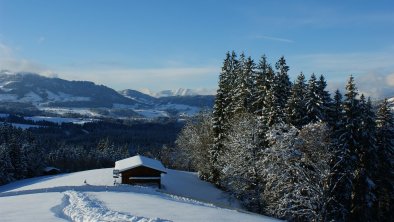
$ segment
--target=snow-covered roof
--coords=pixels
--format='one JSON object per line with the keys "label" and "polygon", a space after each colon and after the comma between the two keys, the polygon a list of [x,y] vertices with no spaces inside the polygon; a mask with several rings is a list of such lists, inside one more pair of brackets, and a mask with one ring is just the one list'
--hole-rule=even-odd
{"label": "snow-covered roof", "polygon": [[164,167],[160,161],[149,158],[144,156],[138,155],[132,157],[121,160],[115,162],[115,170],[119,170],[119,172],[122,172],[131,169],[141,166],[143,166],[157,170],[165,173],[166,171],[165,167]]}

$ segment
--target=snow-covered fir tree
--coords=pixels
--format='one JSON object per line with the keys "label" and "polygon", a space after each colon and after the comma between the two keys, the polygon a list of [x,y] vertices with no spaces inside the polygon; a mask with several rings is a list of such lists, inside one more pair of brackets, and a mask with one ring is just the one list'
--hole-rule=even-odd
{"label": "snow-covered fir tree", "polygon": [[231,77],[234,71],[233,60],[235,56],[234,51],[231,55],[228,51],[226,57],[223,63],[222,70],[219,76],[219,84],[217,92],[213,109],[213,121],[214,145],[209,148],[210,157],[208,159],[210,165],[214,166],[210,173],[209,180],[214,183],[218,183],[219,177],[218,161],[218,157],[223,149],[223,141],[226,129],[226,125],[228,120],[227,110],[231,102],[230,90],[231,84]]}
{"label": "snow-covered fir tree", "polygon": [[330,221],[345,221],[349,220],[349,215],[351,207],[351,200],[353,181],[353,174],[359,161],[356,151],[359,148],[360,142],[359,130],[361,126],[359,100],[357,99],[358,93],[355,85],[353,76],[351,76],[346,86],[347,91],[343,103],[343,119],[339,128],[335,134],[339,136],[338,139],[334,145],[335,154],[331,161],[331,174],[329,180],[327,205],[325,211],[325,220]]}
{"label": "snow-covered fir tree", "polygon": [[319,93],[319,89],[317,80],[315,74],[312,74],[308,82],[307,90],[306,95],[306,108],[307,122],[315,122],[322,121],[323,119],[323,108],[321,103],[321,99]]}
{"label": "snow-covered fir tree", "polygon": [[329,110],[328,114],[328,118],[327,123],[333,128],[333,132],[339,131],[338,130],[341,125],[342,125],[343,117],[342,99],[342,95],[339,90],[336,90],[334,94],[334,97]]}
{"label": "snow-covered fir tree", "polygon": [[373,111],[370,99],[366,102],[364,95],[361,95],[360,100],[360,113],[361,123],[359,131],[360,137],[359,145],[355,151],[358,159],[358,163],[355,168],[352,195],[352,203],[350,215],[350,220],[355,221],[376,221],[376,209],[374,209],[376,198],[375,190],[376,186],[374,180],[374,174],[376,170],[377,161],[376,144],[375,115]]}
{"label": "snow-covered fir tree", "polygon": [[276,76],[275,92],[278,106],[281,111],[285,109],[287,102],[288,98],[290,95],[291,87],[291,83],[288,75],[289,67],[290,66],[287,66],[285,58],[282,56],[276,64],[275,67],[277,71]]}
{"label": "snow-covered fir tree", "polygon": [[199,173],[199,177],[205,180],[209,180],[214,166],[208,161],[210,157],[210,149],[214,144],[213,135],[212,118],[210,113],[206,112],[201,112],[196,116],[187,122],[187,123],[180,133],[175,143],[179,151],[177,155],[179,155],[183,158],[177,161],[182,162],[177,164],[185,166],[189,169],[195,170]]}
{"label": "snow-covered fir tree", "polygon": [[284,121],[284,112],[283,114],[284,107],[281,106],[280,101],[278,95],[278,88],[280,87],[279,82],[277,77],[274,73],[273,69],[269,66],[268,68],[266,82],[266,89],[264,99],[264,104],[262,109],[262,113],[261,120],[262,125],[269,127],[275,124],[283,123]]}
{"label": "snow-covered fir tree", "polygon": [[317,82],[317,86],[318,92],[317,90],[319,101],[320,99],[321,115],[321,120],[325,122],[328,121],[328,117],[332,104],[332,100],[330,96],[330,93],[326,90],[327,84],[325,79],[323,75],[320,75],[319,79]]}
{"label": "snow-covered fir tree", "polygon": [[259,162],[265,184],[265,189],[263,197],[267,205],[266,209],[269,214],[292,221],[321,221],[321,216],[320,212],[324,204],[323,196],[324,194],[323,183],[329,172],[329,165],[330,153],[328,149],[329,139],[329,129],[323,123],[306,125],[301,131],[290,125],[280,124],[273,127],[267,132],[267,138],[270,146],[266,149],[264,149],[261,161]]}
{"label": "snow-covered fir tree", "polygon": [[251,108],[251,113],[253,113],[257,115],[258,116],[262,116],[262,110],[264,106],[264,102],[266,93],[268,90],[269,85],[268,82],[270,78],[272,79],[274,78],[267,75],[272,74],[274,73],[270,72],[269,74],[269,66],[270,66],[267,61],[267,59],[265,55],[263,55],[260,59],[259,63],[256,68],[255,75],[255,86],[253,92],[253,103],[251,104],[252,110]]}
{"label": "snow-covered fir tree", "polygon": [[306,101],[305,97],[306,93],[306,86],[305,77],[302,72],[297,78],[295,82],[292,87],[291,94],[287,102],[286,109],[286,118],[287,122],[298,128],[300,128],[307,123],[307,119],[305,115],[306,113]]}
{"label": "snow-covered fir tree", "polygon": [[232,127],[229,131],[225,144],[226,150],[221,157],[223,165],[222,183],[225,188],[232,193],[249,209],[255,212],[262,212],[263,204],[259,194],[262,192],[262,184],[258,172],[259,170],[257,164],[261,151],[258,133],[258,123],[256,119],[252,114],[245,113],[236,117],[233,121]]}
{"label": "snow-covered fir tree", "polygon": [[242,113],[247,112],[252,109],[251,105],[253,102],[252,88],[254,85],[252,78],[254,77],[254,72],[255,66],[254,62],[251,57],[245,58],[245,54],[240,54],[239,65],[236,71],[237,75],[235,81],[235,85],[233,86],[234,92],[232,100],[234,104],[234,115]]}
{"label": "snow-covered fir tree", "polygon": [[375,207],[377,210],[377,221],[388,221],[392,220],[394,209],[394,140],[394,119],[392,111],[389,106],[387,99],[385,99],[381,105],[377,113],[376,120],[377,136],[377,147],[378,163],[377,169],[376,182],[377,202]]}

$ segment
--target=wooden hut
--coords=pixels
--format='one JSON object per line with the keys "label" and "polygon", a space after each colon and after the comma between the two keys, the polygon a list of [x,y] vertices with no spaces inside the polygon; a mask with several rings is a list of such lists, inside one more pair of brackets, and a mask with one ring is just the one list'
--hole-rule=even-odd
{"label": "wooden hut", "polygon": [[137,155],[126,159],[120,160],[115,162],[114,175],[115,178],[121,176],[121,184],[157,184],[161,189],[161,174],[166,172],[165,168],[160,161],[149,158],[141,155]]}
{"label": "wooden hut", "polygon": [[45,167],[43,170],[43,174],[46,175],[55,175],[61,173],[61,170],[55,167],[47,166],[49,167]]}

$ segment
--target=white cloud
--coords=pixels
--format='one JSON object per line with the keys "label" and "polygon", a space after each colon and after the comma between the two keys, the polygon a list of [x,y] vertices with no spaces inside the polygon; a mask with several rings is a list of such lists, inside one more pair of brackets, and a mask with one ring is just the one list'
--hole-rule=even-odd
{"label": "white cloud", "polygon": [[345,84],[351,74],[354,76],[359,91],[367,96],[371,96],[373,98],[381,98],[389,96],[394,96],[394,62],[394,52],[393,48],[389,48],[385,51],[379,52],[341,53],[325,53],[293,56],[288,59],[292,74],[297,74],[302,71],[307,75],[312,73],[323,74],[328,81],[328,88],[332,92],[339,88],[344,93]]}
{"label": "white cloud", "polygon": [[274,41],[283,42],[289,43],[293,43],[294,41],[289,39],[277,37],[263,35],[260,35],[252,37],[255,39],[262,39]]}
{"label": "white cloud", "polygon": [[[115,68],[95,69],[64,69],[60,71],[59,77],[74,80],[87,80],[106,85],[119,89],[134,88],[134,89],[141,88],[149,88],[155,90],[159,90],[183,87],[186,88],[213,87],[217,84],[217,77],[220,71],[220,67],[177,67],[175,68],[160,68],[134,69],[130,68],[120,69]],[[212,82],[212,86],[208,84]]]}
{"label": "white cloud", "polygon": [[73,64],[58,66],[53,69],[30,60],[22,58],[10,47],[0,41],[0,70],[9,70],[13,72],[32,72],[51,77],[57,77],[72,80],[81,80],[92,81],[96,83],[106,85],[118,89],[135,88],[133,89],[147,87],[155,90],[159,90],[177,88],[199,88],[203,87],[212,88],[216,87],[218,75],[220,71],[220,67],[205,66],[201,67],[190,67],[184,66],[180,67],[175,64],[168,64],[169,67],[159,68],[142,68],[140,69],[128,68],[121,64],[110,62],[103,64],[103,62],[95,63],[87,63],[81,62]]}
{"label": "white cloud", "polygon": [[[369,95],[373,99],[380,99],[388,97],[394,97],[394,74],[385,74],[369,73],[355,77],[355,82],[358,89],[360,95],[363,94],[368,97]],[[328,90],[332,92],[338,89],[343,93],[345,92],[345,86],[347,82],[347,79],[342,81],[328,81]]]}
{"label": "white cloud", "polygon": [[22,58],[18,57],[13,49],[5,44],[1,42],[0,43],[0,69],[9,70],[15,72],[32,72],[39,73],[43,75],[50,75],[54,72],[42,65],[24,58]]}
{"label": "white cloud", "polygon": [[347,75],[354,74],[364,74],[372,72],[387,72],[394,71],[394,54],[391,52],[367,52],[365,53],[352,53],[314,54],[294,56],[289,59],[297,68],[302,70],[308,72],[318,71],[322,73],[327,73]]}

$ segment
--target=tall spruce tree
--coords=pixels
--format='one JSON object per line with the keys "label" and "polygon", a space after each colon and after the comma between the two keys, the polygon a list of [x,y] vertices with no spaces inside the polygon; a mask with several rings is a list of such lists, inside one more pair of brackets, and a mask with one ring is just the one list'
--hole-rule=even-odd
{"label": "tall spruce tree", "polygon": [[219,174],[220,170],[218,164],[218,157],[223,149],[223,141],[225,136],[226,126],[228,119],[227,110],[231,103],[230,99],[230,95],[232,76],[234,71],[233,60],[235,56],[234,51],[231,55],[228,51],[225,58],[223,63],[222,70],[219,76],[219,86],[217,92],[213,109],[213,124],[214,140],[214,144],[209,151],[210,155],[210,164],[212,167],[211,174],[208,178],[210,181],[217,184],[219,179]]}
{"label": "tall spruce tree", "polygon": [[268,75],[269,67],[270,66],[268,63],[265,55],[263,55],[260,60],[259,63],[256,68],[255,75],[255,81],[254,97],[254,101],[252,104],[252,113],[256,114],[258,116],[262,116],[262,110],[264,106],[264,102],[266,93],[268,88],[269,87],[268,82],[270,78]]}
{"label": "tall spruce tree", "polygon": [[328,189],[327,194],[328,198],[326,207],[324,212],[326,221],[348,221],[351,208],[351,202],[353,179],[353,174],[355,169],[358,164],[358,157],[356,151],[359,147],[359,142],[360,138],[359,134],[360,124],[360,110],[357,89],[355,85],[353,76],[351,76],[346,86],[345,100],[343,102],[343,119],[336,133],[339,137],[334,145],[335,154],[331,161],[331,172],[328,184]]}
{"label": "tall spruce tree", "polygon": [[241,54],[239,61],[239,66],[237,66],[238,69],[236,70],[237,76],[235,81],[233,98],[232,100],[234,104],[234,115],[240,114],[252,110],[252,106],[251,106],[253,98],[252,92],[254,85],[253,81],[255,65],[251,57],[245,58],[245,54]]}
{"label": "tall spruce tree", "polygon": [[240,70],[241,72],[241,63],[238,59],[236,54],[233,50],[229,59],[228,68],[225,76],[226,78],[224,88],[225,86],[225,93],[224,97],[225,101],[224,108],[224,115],[226,120],[228,120],[232,118],[234,113],[235,105],[234,96],[236,92],[236,88],[234,87],[237,83],[237,75],[238,77]]}
{"label": "tall spruce tree", "polygon": [[330,93],[326,90],[327,84],[325,79],[323,75],[320,75],[319,79],[317,82],[317,89],[318,97],[320,102],[321,114],[320,119],[325,122],[327,122],[329,118],[328,116],[329,114],[332,102],[332,100],[330,96]]}
{"label": "tall spruce tree", "polygon": [[377,113],[376,121],[377,133],[377,141],[378,169],[376,170],[377,174],[375,176],[376,185],[377,189],[377,200],[376,207],[378,210],[377,221],[388,221],[392,220],[392,214],[394,211],[394,169],[393,165],[394,155],[394,117],[392,112],[390,109],[387,99],[385,99],[381,105]]}
{"label": "tall spruce tree", "polygon": [[370,98],[366,103],[364,95],[361,95],[360,100],[360,116],[361,120],[359,132],[360,136],[359,147],[355,150],[359,161],[354,173],[353,189],[352,196],[352,202],[350,218],[351,221],[376,221],[376,209],[374,209],[376,198],[375,189],[374,174],[377,168],[376,141],[376,136],[375,117]]}
{"label": "tall spruce tree", "polygon": [[307,90],[306,95],[306,108],[307,122],[315,122],[322,121],[322,117],[323,115],[322,111],[321,100],[319,96],[319,90],[317,80],[315,74],[312,74],[308,82]]}
{"label": "tall spruce tree", "polygon": [[343,119],[342,116],[343,116],[342,99],[342,95],[338,89],[337,89],[334,94],[334,97],[330,108],[328,113],[328,117],[329,117],[327,121],[330,127],[332,127],[333,131],[334,132],[338,131],[338,129],[342,123],[341,123]]}
{"label": "tall spruce tree", "polygon": [[291,83],[288,75],[289,67],[290,66],[287,66],[285,58],[282,56],[276,64],[277,73],[276,76],[276,85],[275,83],[277,103],[279,105],[279,109],[283,112],[286,106],[288,98],[290,95],[291,87]]}
{"label": "tall spruce tree", "polygon": [[262,110],[261,123],[264,127],[269,127],[275,124],[283,123],[284,121],[283,114],[284,110],[280,103],[278,91],[278,87],[280,87],[278,83],[278,79],[275,75],[273,69],[269,66],[268,68],[266,82],[266,90],[264,100],[264,105]]}
{"label": "tall spruce tree", "polygon": [[287,102],[286,109],[286,117],[287,123],[291,124],[299,129],[304,125],[306,125],[307,121],[307,119],[305,115],[306,111],[306,99],[305,101],[306,87],[305,77],[302,72],[297,78],[295,82],[292,87],[291,94]]}

